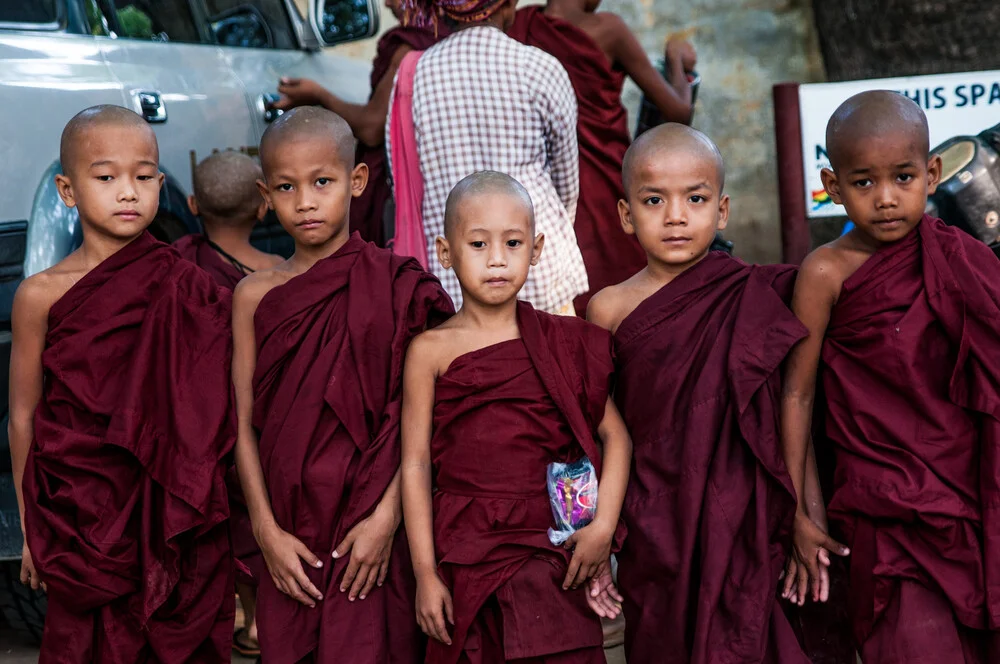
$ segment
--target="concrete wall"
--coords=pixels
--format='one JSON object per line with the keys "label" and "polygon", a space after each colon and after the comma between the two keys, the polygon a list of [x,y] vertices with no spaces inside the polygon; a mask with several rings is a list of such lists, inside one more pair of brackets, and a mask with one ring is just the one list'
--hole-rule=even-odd
{"label": "concrete wall", "polygon": [[[728,238],[734,240],[738,255],[753,262],[778,262],[781,257],[771,85],[783,81],[813,82],[822,79],[823,73],[809,0],[605,0],[600,9],[619,13],[632,28],[652,59],[661,57],[667,35],[681,31],[697,48],[702,81],[693,125],[716,140],[727,162],[727,190],[733,200]],[[354,57],[370,59],[374,53],[374,40],[338,47],[337,51]],[[637,88],[629,81],[622,97],[633,118],[641,97]],[[383,10],[383,30],[395,23],[391,15]]]}

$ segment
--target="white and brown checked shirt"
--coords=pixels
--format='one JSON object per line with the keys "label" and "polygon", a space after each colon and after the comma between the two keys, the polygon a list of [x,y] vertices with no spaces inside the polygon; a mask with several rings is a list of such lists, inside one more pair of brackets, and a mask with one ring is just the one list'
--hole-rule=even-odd
{"label": "white and brown checked shirt", "polygon": [[[579,157],[577,139],[577,101],[567,73],[554,57],[536,48],[518,43],[493,26],[461,29],[425,52],[419,59],[415,73],[412,105],[414,126],[424,186],[423,219],[430,269],[440,280],[458,308],[463,300],[455,272],[443,269],[436,259],[435,238],[443,233],[445,202],[452,188],[465,177],[477,171],[492,170],[507,173],[525,186],[534,204],[537,232],[545,234],[545,245],[539,265],[532,267],[520,297],[539,309],[556,313],[588,289],[588,279],[573,227],[579,193]],[[386,152],[391,155],[389,135],[386,131]]]}

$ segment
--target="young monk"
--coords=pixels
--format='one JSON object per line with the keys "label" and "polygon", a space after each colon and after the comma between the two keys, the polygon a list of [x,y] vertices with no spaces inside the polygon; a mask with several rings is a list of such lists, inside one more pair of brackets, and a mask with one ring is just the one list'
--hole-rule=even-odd
{"label": "young monk", "polygon": [[[821,172],[825,189],[836,203],[843,204],[856,228],[806,257],[796,284],[793,307],[810,334],[791,354],[785,385],[782,440],[787,463],[797,490],[808,480],[809,435],[818,370],[821,365],[827,437],[836,449],[836,469],[829,516],[850,547],[850,598],[855,640],[864,662],[921,664],[947,662],[983,663],[1000,661],[1000,570],[998,504],[1000,500],[1000,335],[1000,265],[985,245],[923,212],[941,176],[941,158],[929,154],[927,118],[913,101],[890,91],[871,91],[847,99],[829,120],[826,141],[831,167]],[[795,560],[798,574],[786,584],[785,593],[797,601],[819,595],[815,578],[832,553],[847,553],[801,510],[795,518]]]}
{"label": "young monk", "polygon": [[691,90],[687,76],[697,63],[694,49],[684,40],[674,38],[667,42],[666,60],[671,73],[671,83],[667,83],[651,63],[640,43],[624,21],[612,12],[596,12],[601,0],[549,0],[545,6],[529,6],[518,10],[510,36],[528,45],[537,47],[555,56],[568,72],[578,103],[578,138],[580,154],[580,196],[576,214],[575,232],[586,267],[590,290],[574,299],[578,315],[584,316],[591,295],[605,287],[624,281],[646,265],[645,253],[633,237],[622,233],[616,212],[618,200],[624,198],[621,177],[622,160],[631,140],[627,114],[621,100],[622,88],[626,76],[630,76],[669,121],[687,123],[691,116]]}
{"label": "young monk", "polygon": [[193,174],[193,194],[187,199],[190,211],[201,218],[204,233],[187,235],[175,242],[174,246],[183,257],[195,263],[211,274],[220,285],[232,290],[243,277],[252,272],[274,266],[283,261],[280,257],[260,251],[250,244],[250,235],[267,210],[265,202],[258,192],[256,182],[260,177],[260,167],[251,157],[236,151],[226,151],[211,155],[197,165]]}
{"label": "young monk", "polygon": [[[198,164],[193,173],[193,194],[187,199],[191,213],[201,218],[204,233],[188,235],[172,244],[183,257],[196,264],[211,275],[219,285],[231,291],[246,274],[274,266],[283,261],[280,257],[259,251],[250,244],[250,235],[267,210],[266,203],[257,188],[257,181],[262,175],[256,160],[234,150],[213,154]],[[256,626],[256,581],[266,571],[252,532],[249,517],[235,471],[231,467],[226,477],[231,512],[230,527],[234,557],[242,563],[237,572],[237,589],[244,615],[245,624],[234,633],[233,648],[242,655],[255,657],[260,654]]]}
{"label": "young monk", "polygon": [[715,144],[701,133],[680,124],[665,124],[645,132],[627,151],[622,169],[626,196],[618,205],[624,231],[635,235],[647,254],[647,267],[621,284],[604,289],[591,300],[587,317],[614,334],[617,369],[615,399],[635,442],[633,470],[623,513],[629,536],[618,558],[618,584],[624,599],[626,655],[629,661],[667,663],[754,662],[808,663],[779,605],[776,591],[786,554],[796,498],[778,446],[779,366],[806,332],[785,303],[790,297],[794,270],[786,266],[750,266],[721,252],[709,252],[716,232],[726,227],[729,211],[723,160]]}
{"label": "young monk", "polygon": [[206,274],[146,232],[157,211],[163,175],[158,169],[158,146],[152,130],[139,115],[117,106],[96,106],[80,112],[65,126],[59,157],[64,171],[55,180],[63,203],[78,210],[83,236],[82,246],[53,267],[23,281],[13,302],[10,407],[11,452],[25,538],[21,579],[36,589],[42,581],[49,591],[40,662],[229,662],[234,613],[224,474],[234,440],[230,410],[230,296]]}
{"label": "young monk", "polygon": [[[600,617],[618,614],[607,592],[609,556],[627,480],[631,443],[608,392],[612,367],[608,334],[581,320],[542,313],[516,298],[531,266],[537,264],[545,238],[535,232],[531,199],[524,187],[505,174],[481,171],[462,180],[447,198],[444,236],[436,241],[439,260],[457,273],[463,292],[463,308],[447,322],[418,336],[408,351],[404,379],[403,428],[403,481],[405,518],[417,580],[417,621],[430,640],[426,660],[429,664],[604,663]],[[586,455],[601,469],[596,519],[571,537],[564,548],[551,545],[546,532],[554,520],[545,485],[548,463],[574,461]],[[595,576],[606,581],[589,593],[583,582]],[[603,441],[603,455],[595,440]]]}
{"label": "young monk", "polygon": [[409,52],[426,50],[448,35],[448,27],[442,24],[435,30],[429,26],[403,25],[403,17],[399,0],[385,0],[385,5],[401,24],[386,31],[379,39],[370,77],[371,93],[367,104],[355,104],[342,100],[316,81],[303,78],[282,77],[277,90],[282,96],[274,106],[285,110],[304,105],[320,105],[342,116],[351,126],[358,141],[356,161],[365,163],[369,171],[368,183],[364,192],[352,202],[350,230],[359,232],[363,239],[384,247],[388,239],[385,234],[384,215],[386,204],[392,197],[384,145],[385,130],[394,78],[404,56]]}
{"label": "young monk", "polygon": [[291,110],[269,126],[259,145],[264,176],[260,191],[296,244],[289,261],[246,277],[235,290],[233,321],[234,354],[233,373],[239,424],[236,461],[255,534],[270,574],[261,580],[258,592],[258,629],[263,657],[270,664],[307,661],[354,664],[419,662],[422,643],[413,620],[414,583],[405,538],[400,530],[399,420],[404,352],[412,336],[451,313],[451,305],[439,283],[410,259],[403,259],[348,233],[350,200],[365,189],[366,165],[354,165],[355,140],[347,123],[334,113],[314,106]]}

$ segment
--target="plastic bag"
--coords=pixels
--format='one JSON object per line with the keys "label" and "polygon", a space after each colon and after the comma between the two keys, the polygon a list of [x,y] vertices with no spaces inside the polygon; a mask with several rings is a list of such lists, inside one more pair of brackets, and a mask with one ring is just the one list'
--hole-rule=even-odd
{"label": "plastic bag", "polygon": [[585,457],[571,463],[552,463],[548,465],[546,482],[555,523],[548,531],[548,536],[553,545],[561,545],[576,531],[591,523],[596,514],[598,491],[598,484],[596,472],[589,458]]}

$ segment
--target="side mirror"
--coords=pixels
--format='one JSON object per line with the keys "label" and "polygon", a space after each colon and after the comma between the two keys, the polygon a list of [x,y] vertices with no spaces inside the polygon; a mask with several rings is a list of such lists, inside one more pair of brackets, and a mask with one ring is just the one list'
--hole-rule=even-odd
{"label": "side mirror", "polygon": [[310,0],[310,23],[323,46],[329,46],[374,36],[379,30],[379,11],[378,0]]}

